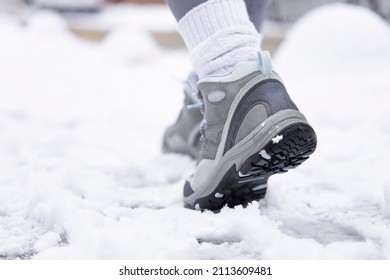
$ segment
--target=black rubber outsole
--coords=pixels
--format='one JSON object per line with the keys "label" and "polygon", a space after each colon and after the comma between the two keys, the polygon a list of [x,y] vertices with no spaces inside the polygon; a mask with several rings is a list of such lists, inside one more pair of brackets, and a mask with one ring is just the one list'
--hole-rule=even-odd
{"label": "black rubber outsole", "polygon": [[317,144],[316,135],[314,131],[309,125],[303,123],[288,126],[277,135],[261,149],[247,159],[237,172],[234,164],[222,179],[214,192],[207,196],[197,199],[193,205],[186,205],[186,207],[198,210],[206,210],[218,211],[224,206],[233,207],[239,205],[247,206],[250,202],[264,198],[266,194],[268,178],[273,175],[283,173],[298,166],[308,159],[315,149]]}

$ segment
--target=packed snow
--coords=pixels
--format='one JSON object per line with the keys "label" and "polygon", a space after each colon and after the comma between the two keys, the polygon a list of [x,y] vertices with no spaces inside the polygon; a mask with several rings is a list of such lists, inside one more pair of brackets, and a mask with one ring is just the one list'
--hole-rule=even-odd
{"label": "packed snow", "polygon": [[181,81],[191,68],[185,50],[161,50],[141,26],[120,26],[100,44],[82,41],[69,32],[63,19],[52,13],[35,13],[24,28],[3,14],[0,18],[0,258],[65,259],[390,259],[390,119],[387,114],[390,103],[390,32],[388,24],[369,11],[358,7],[335,4],[317,9],[302,18],[291,30],[275,57],[276,70],[280,72],[291,95],[317,131],[318,147],[316,153],[298,169],[271,178],[266,198],[247,207],[225,208],[218,214],[185,209],[182,205],[182,188],[184,180],[193,170],[196,163],[186,156],[161,154],[161,140],[164,129],[175,120],[183,101]]}

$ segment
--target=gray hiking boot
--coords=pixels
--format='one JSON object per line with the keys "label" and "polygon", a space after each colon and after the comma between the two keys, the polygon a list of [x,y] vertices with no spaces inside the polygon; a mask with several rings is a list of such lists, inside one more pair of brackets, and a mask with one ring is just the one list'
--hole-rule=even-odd
{"label": "gray hiking boot", "polygon": [[198,160],[200,147],[200,126],[203,116],[200,110],[197,86],[198,78],[195,73],[190,73],[185,83],[184,92],[185,96],[183,108],[181,110],[177,120],[174,124],[166,129],[163,138],[163,152],[170,153],[177,153],[186,154]]}
{"label": "gray hiking boot", "polygon": [[207,77],[200,80],[198,84],[204,106],[204,119],[202,130],[200,158],[194,174],[188,178],[184,186],[184,203],[187,208],[199,210],[218,210],[225,205],[232,207],[236,205],[245,205],[250,202],[264,197],[268,179],[272,174],[283,173],[301,164],[314,152],[317,143],[315,132],[290,98],[278,74],[272,71],[272,66],[269,55],[262,53],[258,62],[240,62],[231,74],[220,77]]}

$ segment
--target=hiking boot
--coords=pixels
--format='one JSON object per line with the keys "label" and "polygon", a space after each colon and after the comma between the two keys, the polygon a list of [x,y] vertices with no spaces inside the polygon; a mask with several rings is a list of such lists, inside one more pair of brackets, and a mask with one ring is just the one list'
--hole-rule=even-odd
{"label": "hiking boot", "polygon": [[218,210],[224,206],[246,205],[251,201],[260,199],[265,196],[268,178],[274,174],[283,173],[298,166],[308,158],[314,151],[316,147],[316,134],[304,116],[290,98],[279,75],[273,71],[269,53],[261,52],[258,62],[251,61],[238,63],[232,73],[222,77],[212,76],[203,78],[198,82],[198,87],[204,108],[204,120],[201,131],[201,147],[199,160],[195,172],[186,181],[184,187],[184,201],[185,207],[197,210]]}
{"label": "hiking boot", "polygon": [[185,83],[184,90],[185,97],[184,101],[184,105],[180,112],[178,118],[174,124],[166,129],[163,138],[163,152],[170,153],[179,153],[188,155],[195,159],[198,159],[200,147],[199,138],[200,140],[200,126],[203,116],[200,110],[197,86],[198,78],[195,73],[190,73]]}

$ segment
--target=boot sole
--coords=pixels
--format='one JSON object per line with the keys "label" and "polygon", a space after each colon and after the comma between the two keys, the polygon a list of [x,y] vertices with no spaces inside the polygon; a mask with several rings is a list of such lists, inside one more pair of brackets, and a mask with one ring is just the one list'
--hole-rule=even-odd
{"label": "boot sole", "polygon": [[263,146],[259,148],[246,159],[242,165],[238,167],[234,163],[222,178],[213,192],[206,196],[196,199],[193,204],[187,204],[186,207],[197,210],[209,209],[207,210],[217,211],[224,206],[233,207],[237,205],[242,205],[245,207],[250,202],[264,198],[267,188],[267,182],[269,177],[275,174],[286,173],[288,170],[293,169],[302,164],[315,150],[317,143],[316,134],[309,124],[303,122],[291,124],[287,126],[277,133]]}

